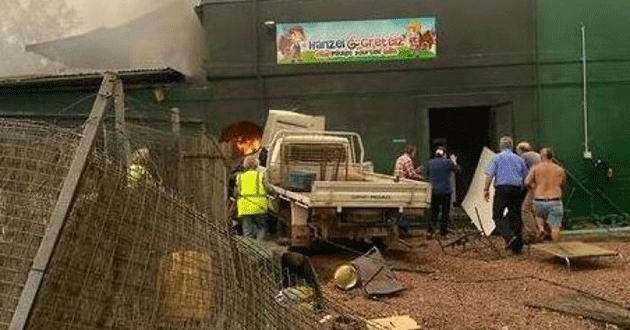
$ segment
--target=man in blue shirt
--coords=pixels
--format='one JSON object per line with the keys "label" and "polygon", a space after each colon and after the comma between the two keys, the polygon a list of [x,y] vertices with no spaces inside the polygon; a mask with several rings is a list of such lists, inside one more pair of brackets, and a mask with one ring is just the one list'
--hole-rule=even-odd
{"label": "man in blue shirt", "polygon": [[452,189],[450,180],[452,173],[459,170],[459,166],[456,163],[456,159],[455,155],[451,155],[451,159],[447,159],[446,151],[444,147],[439,147],[436,151],[436,157],[428,162],[427,168],[427,174],[430,179],[432,188],[431,205],[431,216],[428,230],[427,239],[431,239],[437,229],[439,213],[441,209],[440,226],[440,235],[445,236],[448,232],[448,227],[451,199]]}
{"label": "man in blue shirt", "polygon": [[[506,241],[507,247],[516,253],[520,253],[523,245],[522,231],[521,208],[524,197],[524,179],[526,178],[528,170],[524,160],[513,152],[513,140],[510,136],[505,136],[500,139],[500,153],[494,156],[492,160],[486,169],[486,179],[484,189],[484,194],[486,201],[489,201],[489,188],[494,178],[495,191],[493,205],[493,219],[496,225],[496,230]],[[504,218],[504,212],[507,207],[508,211],[507,216],[508,217]]]}

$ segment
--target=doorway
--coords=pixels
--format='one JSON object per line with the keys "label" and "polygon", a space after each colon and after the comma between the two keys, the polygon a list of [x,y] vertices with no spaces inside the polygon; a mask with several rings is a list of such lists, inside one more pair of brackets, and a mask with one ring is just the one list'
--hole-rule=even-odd
{"label": "doorway", "polygon": [[433,156],[438,146],[445,146],[450,154],[455,154],[462,171],[457,175],[456,194],[455,204],[459,205],[463,200],[472,181],[483,147],[491,145],[494,127],[493,111],[491,106],[476,106],[474,107],[439,108],[429,109],[429,123],[431,154]]}

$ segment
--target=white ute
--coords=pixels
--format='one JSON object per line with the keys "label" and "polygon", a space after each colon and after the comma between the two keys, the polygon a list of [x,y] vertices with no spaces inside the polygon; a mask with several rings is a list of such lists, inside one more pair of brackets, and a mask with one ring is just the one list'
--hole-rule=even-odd
{"label": "white ute", "polygon": [[271,110],[263,134],[263,145],[267,150],[266,171],[272,208],[278,211],[281,233],[290,239],[290,245],[294,247],[308,247],[318,239],[328,240],[337,238],[362,239],[367,238],[376,239],[387,245],[398,242],[399,238],[397,222],[404,215],[422,215],[430,206],[429,182],[402,179],[398,180],[393,176],[374,173],[371,164],[364,161],[364,151],[360,135],[354,133],[325,131],[325,118],[321,116],[310,116],[287,111]]}

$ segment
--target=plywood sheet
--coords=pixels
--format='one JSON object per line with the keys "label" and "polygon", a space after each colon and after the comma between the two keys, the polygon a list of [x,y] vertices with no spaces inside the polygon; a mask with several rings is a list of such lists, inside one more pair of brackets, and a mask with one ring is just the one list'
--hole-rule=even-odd
{"label": "plywood sheet", "polygon": [[557,243],[551,243],[537,244],[532,246],[533,249],[554,255],[558,257],[571,259],[576,258],[598,257],[611,256],[616,256],[618,252],[602,248],[598,246],[581,242],[561,242]]}
{"label": "plywood sheet", "polygon": [[[383,327],[388,330],[419,330],[421,329],[417,322],[407,315],[403,316],[399,316],[391,317],[387,318],[375,319],[370,320],[370,322],[375,323]],[[371,329],[376,330],[374,327],[370,327]]]}
{"label": "plywood sheet", "polygon": [[[491,161],[495,154],[495,153],[488,148],[484,147],[471,184],[465,198],[462,203],[462,207],[471,219],[478,230],[483,232],[487,235],[490,235],[494,230],[496,226],[492,218],[492,207],[494,192],[494,188],[490,186],[490,201],[486,203],[484,196],[483,190],[486,177],[485,172],[486,167]],[[479,214],[479,218],[475,211],[475,207]]]}

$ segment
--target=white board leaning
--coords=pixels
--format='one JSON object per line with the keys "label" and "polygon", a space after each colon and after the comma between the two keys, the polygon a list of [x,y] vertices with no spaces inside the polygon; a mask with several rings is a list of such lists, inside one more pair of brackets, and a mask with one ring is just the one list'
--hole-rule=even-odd
{"label": "white board leaning", "polygon": [[[477,229],[486,235],[490,235],[494,230],[496,226],[492,218],[492,209],[494,192],[494,188],[491,184],[490,191],[490,200],[487,202],[484,197],[483,189],[486,176],[485,171],[495,154],[495,153],[484,146],[471,185],[462,203],[462,207],[470,218]],[[478,218],[475,208],[477,209],[479,216]]]}

